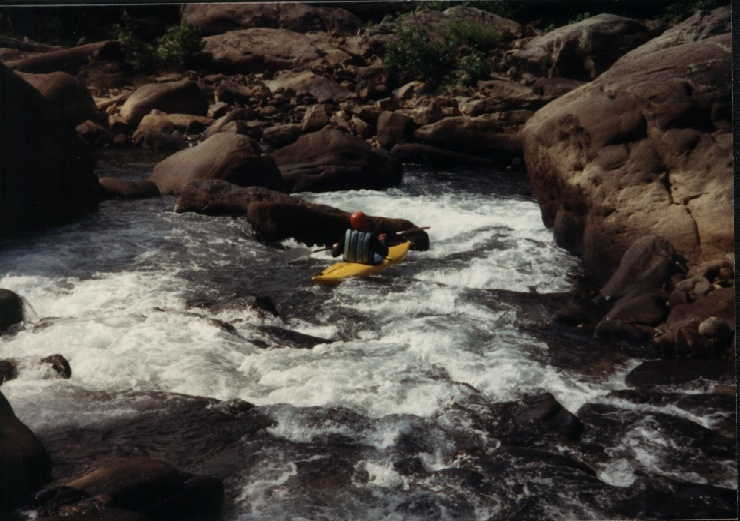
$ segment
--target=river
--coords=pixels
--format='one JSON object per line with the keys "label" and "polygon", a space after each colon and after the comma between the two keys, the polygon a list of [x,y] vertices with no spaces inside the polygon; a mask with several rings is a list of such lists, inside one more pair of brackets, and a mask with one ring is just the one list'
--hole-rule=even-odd
{"label": "river", "polygon": [[[352,211],[405,219],[430,228],[431,249],[411,252],[404,262],[370,278],[347,281],[333,288],[312,285],[309,277],[333,261],[326,252],[296,258],[289,253],[303,246],[287,240],[282,250],[255,242],[244,219],[173,213],[174,198],[102,202],[98,212],[71,224],[3,242],[0,258],[0,285],[25,297],[30,315],[25,328],[2,339],[0,358],[21,358],[21,376],[1,387],[20,418],[35,432],[73,422],[80,425],[130,413],[127,404],[87,399],[90,392],[163,391],[222,399],[238,398],[266,408],[276,422],[271,435],[297,444],[331,432],[376,448],[374,455],[359,459],[367,480],[359,492],[315,506],[280,493],[281,486],[297,470],[288,456],[275,456],[262,470],[243,477],[233,519],[404,519],[413,517],[408,502],[419,495],[418,483],[398,470],[387,450],[412,426],[424,425],[436,440],[422,458],[427,472],[453,467],[456,456],[444,434],[450,404],[467,403],[475,395],[493,403],[513,401],[532,393],[549,392],[573,414],[588,402],[618,403],[606,395],[626,388],[624,377],[639,361],[627,357],[604,378],[547,364],[547,345],[518,326],[516,307],[482,302],[475,293],[501,289],[525,294],[569,291],[580,268],[578,259],[555,245],[523,180],[515,175],[438,171],[408,166],[403,185],[383,192],[362,190],[303,195],[306,199]],[[708,477],[671,460],[677,443],[648,422],[608,449],[613,452],[595,470],[605,489],[631,486],[639,472],[675,477],[690,483],[711,483]],[[476,498],[462,508],[453,493],[426,488],[443,497],[436,509],[438,519],[496,519],[497,503]],[[287,349],[264,331],[269,325],[327,339],[312,349]],[[697,411],[629,405],[630,409],[671,414],[706,428],[725,417],[713,410]],[[150,162],[106,159],[99,174],[136,179],[148,174]],[[68,359],[74,375],[68,380],[49,379],[44,367],[32,361],[56,352]],[[574,498],[550,513],[556,518],[599,516],[610,512]],[[313,411],[341,410],[371,423],[361,428],[354,422],[317,423]],[[736,465],[721,458],[714,462],[716,485],[734,488]],[[244,304],[246,295],[265,295],[273,301],[280,316]]]}

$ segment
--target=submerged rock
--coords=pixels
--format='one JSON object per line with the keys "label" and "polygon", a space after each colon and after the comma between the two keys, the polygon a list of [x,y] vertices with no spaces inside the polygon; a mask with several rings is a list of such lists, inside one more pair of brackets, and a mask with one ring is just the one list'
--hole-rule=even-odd
{"label": "submerged rock", "polygon": [[5,289],[0,289],[0,334],[11,326],[23,321],[24,317],[23,306],[23,301],[21,297],[13,291]]}

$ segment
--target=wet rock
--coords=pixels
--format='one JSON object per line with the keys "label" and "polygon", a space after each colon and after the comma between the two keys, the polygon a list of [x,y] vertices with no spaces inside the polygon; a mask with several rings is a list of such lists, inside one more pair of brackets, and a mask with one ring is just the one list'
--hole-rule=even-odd
{"label": "wet rock", "polygon": [[[215,478],[208,478],[182,473],[164,461],[142,457],[113,458],[98,464],[96,469],[63,485],[64,502],[74,502],[73,491],[79,491],[78,498],[95,497],[100,506],[132,511],[166,520],[199,520],[220,518],[222,509],[223,495],[223,483]],[[47,512],[58,507],[60,492],[52,488],[42,491],[38,496],[38,500]],[[45,504],[45,499],[52,499],[56,505]]]}
{"label": "wet rock", "polygon": [[[291,237],[310,245],[322,244],[329,245],[343,235],[346,229],[350,227],[349,218],[350,212],[324,205],[309,203],[302,199],[260,187],[239,187],[224,181],[194,181],[187,185],[178,199],[175,208],[175,212],[192,211],[214,215],[233,215],[246,216],[257,238],[268,243],[278,242]],[[372,216],[367,216],[371,231],[401,231],[415,228],[414,224],[406,220]],[[413,248],[423,249],[429,247],[428,235],[422,230],[407,235],[415,241]]]}
{"label": "wet rock", "polygon": [[13,509],[28,503],[32,494],[51,479],[51,462],[48,454],[39,440],[30,429],[17,418],[6,398],[0,393],[0,474],[3,478],[3,493],[0,497],[0,514],[5,516]]}
{"label": "wet rock", "polygon": [[59,71],[75,74],[92,60],[118,60],[122,58],[122,53],[120,45],[117,41],[102,41],[69,48],[52,50],[17,60],[6,62],[6,66],[21,72],[32,73],[51,73]]}
{"label": "wet rock", "polygon": [[89,120],[100,121],[102,118],[88,89],[73,76],[64,72],[53,72],[45,74],[19,74],[22,78],[40,92],[60,114],[61,118],[73,125]]}
{"label": "wet rock", "polygon": [[373,149],[362,140],[331,128],[326,127],[321,130],[301,136],[296,142],[274,152],[273,157],[291,191],[323,191],[349,189],[381,189],[401,183],[402,169],[400,162],[383,151]]}
{"label": "wet rock", "polygon": [[647,235],[636,240],[624,254],[617,269],[600,291],[601,296],[612,298],[619,298],[632,293],[645,293],[663,290],[667,285],[672,274],[676,272],[679,260],[671,243],[661,237],[653,235]]}
{"label": "wet rock", "polygon": [[511,50],[507,58],[509,63],[526,71],[537,75],[556,76],[585,81],[590,81],[606,70],[619,58],[629,51],[647,41],[651,35],[647,27],[635,20],[610,14],[600,14],[576,23],[564,26],[532,39],[525,44],[523,48]]}
{"label": "wet rock", "polygon": [[216,119],[226,115],[230,109],[230,105],[223,101],[219,101],[209,106],[207,113],[207,116],[211,118]]}
{"label": "wet rock", "polygon": [[284,185],[280,173],[271,157],[261,155],[258,146],[250,138],[236,134],[217,133],[195,147],[180,151],[157,164],[149,180],[156,184],[161,194],[179,193],[190,182],[197,179],[220,179],[242,186],[261,186],[273,189],[281,190]]}
{"label": "wet rock", "polygon": [[331,342],[331,340],[301,333],[276,326],[259,326],[258,330],[267,336],[267,341],[257,338],[249,340],[262,348],[268,348],[272,347],[281,348],[304,349],[311,349],[317,345]]}
{"label": "wet rock", "polygon": [[167,113],[199,115],[203,116],[207,113],[208,107],[203,94],[196,83],[187,79],[178,81],[153,83],[140,87],[129,96],[120,111],[124,123],[132,127],[137,126],[144,116],[153,109],[157,109]]}
{"label": "wet rock", "polygon": [[11,290],[4,289],[0,289],[0,333],[12,326],[23,321],[24,317],[23,306],[23,301],[21,297]]}
{"label": "wet rock", "polygon": [[[731,357],[731,353],[734,349],[731,340],[732,331],[722,326],[722,333],[717,335],[712,334],[704,335],[700,334],[699,327],[704,321],[712,317],[724,322],[728,327],[735,322],[735,292],[733,288],[718,288],[704,295],[699,296],[693,301],[685,303],[674,302],[665,324],[661,328],[661,335],[655,340],[658,344],[663,345],[668,352],[674,355],[704,358],[716,356],[723,357]],[[708,333],[712,330],[707,323],[704,330]]]}
{"label": "wet rock", "polygon": [[14,379],[18,377],[18,372],[16,363],[12,360],[0,360],[0,385],[7,381]]}
{"label": "wet rock", "polygon": [[[679,255],[694,263],[717,259],[732,250],[730,132],[727,106],[730,63],[729,38],[725,35],[666,49],[642,56],[625,57],[593,81],[557,99],[535,113],[523,128],[524,154],[531,183],[542,209],[543,221],[550,228],[562,210],[577,212],[582,218],[571,222],[582,228],[572,230],[578,235],[585,266],[597,275],[611,273],[627,249],[639,238],[652,234],[660,236],[671,243]],[[698,171],[706,172],[698,178],[692,173]]]}
{"label": "wet rock", "polygon": [[309,38],[302,34],[284,29],[260,28],[242,29],[204,38],[204,52],[210,55],[210,66],[217,70],[232,73],[252,73],[295,68],[306,65],[321,58],[319,52]]}
{"label": "wet rock", "polygon": [[160,193],[157,185],[150,181],[146,180],[128,180],[111,177],[100,177],[99,183],[106,194],[111,197],[117,197],[125,199],[135,199],[153,197],[158,197]]}
{"label": "wet rock", "polygon": [[677,519],[682,518],[705,519],[718,519],[731,518],[736,515],[737,503],[736,491],[709,485],[685,483],[667,480],[660,480],[669,483],[656,490],[655,483],[647,490],[617,504],[616,509],[624,515],[636,519]]}
{"label": "wet rock", "polygon": [[351,96],[351,92],[347,89],[341,86],[329,78],[322,76],[310,71],[297,72],[289,71],[284,71],[271,80],[266,81],[265,84],[272,93],[290,89],[298,95],[311,95],[320,103],[325,103],[330,101],[335,102],[347,99]]}
{"label": "wet rock", "polygon": [[61,378],[68,379],[72,377],[72,371],[68,361],[61,354],[53,354],[55,355],[50,355],[41,359],[41,363],[49,365],[54,372]]}
{"label": "wet rock", "polygon": [[183,20],[197,28],[204,35],[211,35],[242,28],[264,27],[289,29],[298,32],[321,31],[344,33],[354,33],[361,25],[361,20],[349,11],[339,7],[314,5],[296,2],[287,4],[220,4],[216,5],[200,4],[185,5],[183,12]]}
{"label": "wet rock", "polygon": [[35,89],[3,65],[0,65],[0,78],[6,97],[14,101],[5,105],[1,124],[4,130],[3,147],[3,188],[0,192],[0,234],[8,234],[20,229],[49,224],[73,217],[95,208],[100,196],[97,178],[93,171],[94,162],[87,147],[70,125],[61,119],[59,112]]}
{"label": "wet rock", "polygon": [[626,376],[626,385],[639,388],[661,385],[680,385],[699,379],[718,380],[728,378],[732,373],[732,368],[726,360],[655,360],[644,362]]}

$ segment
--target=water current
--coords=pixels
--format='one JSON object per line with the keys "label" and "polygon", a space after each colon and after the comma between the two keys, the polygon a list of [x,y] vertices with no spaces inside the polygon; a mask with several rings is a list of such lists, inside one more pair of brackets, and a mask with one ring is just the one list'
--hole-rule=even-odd
{"label": "water current", "polygon": [[[29,362],[18,378],[1,387],[19,417],[34,431],[67,424],[83,425],[133,413],[125,401],[87,399],[89,392],[164,391],[224,399],[239,398],[267,408],[277,422],[270,434],[297,443],[325,433],[338,433],[381,449],[392,445],[411,420],[439,429],[447,406],[477,394],[493,402],[513,401],[531,392],[549,392],[570,412],[625,387],[624,375],[638,363],[629,359],[605,378],[595,378],[546,364],[547,345],[517,327],[515,307],[485,305],[470,295],[489,289],[545,293],[568,291],[580,266],[577,259],[556,246],[521,178],[509,173],[485,176],[408,167],[402,186],[384,191],[357,190],[303,195],[309,200],[345,209],[410,220],[430,228],[431,250],[411,252],[404,262],[370,278],[351,280],[331,289],[310,284],[310,277],[333,261],[326,252],[295,258],[288,253],[301,245],[286,240],[283,250],[255,242],[244,219],[173,213],[174,198],[103,202],[96,213],[64,226],[3,242],[0,257],[0,285],[25,297],[30,315],[25,328],[0,342],[0,356],[31,360],[54,353],[65,355],[74,371],[70,380],[47,379],[42,367]],[[353,499],[354,511],[342,501],[311,511],[278,491],[296,468],[276,455],[272,466],[243,480],[234,519],[277,519],[277,512],[292,511],[291,519],[400,519],[387,502]],[[648,421],[612,449],[615,456],[599,469],[599,479],[615,487],[632,484],[637,468],[706,484],[671,464],[670,440],[662,442]],[[399,498],[410,485],[387,460],[380,457],[362,462],[369,479],[367,494]],[[280,311],[279,317],[252,307],[231,304],[204,309],[192,306],[200,297],[225,302],[244,291],[270,296]],[[312,349],[283,349],[259,329],[267,324],[327,339]],[[344,423],[318,423],[303,413],[313,407],[343,409],[370,421],[374,427],[359,429]],[[139,179],[149,173],[149,162],[104,162],[100,174]],[[423,458],[428,469],[445,469],[453,458],[443,440]],[[464,517],[446,513],[439,518],[488,519],[494,506],[474,505]],[[721,484],[734,487],[734,465],[722,461]],[[718,419],[707,415],[672,411],[706,427]],[[579,516],[589,516],[589,510],[576,510]]]}

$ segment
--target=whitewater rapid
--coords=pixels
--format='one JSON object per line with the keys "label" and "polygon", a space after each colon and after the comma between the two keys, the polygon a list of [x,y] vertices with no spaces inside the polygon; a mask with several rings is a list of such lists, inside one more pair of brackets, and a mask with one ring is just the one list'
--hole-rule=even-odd
{"label": "whitewater rapid", "polygon": [[[388,419],[408,415],[428,420],[449,405],[477,393],[494,402],[515,400],[528,393],[549,392],[570,412],[625,386],[624,375],[639,362],[629,361],[602,381],[543,363],[547,345],[518,328],[515,308],[489,306],[468,297],[470,289],[544,293],[568,291],[579,268],[578,260],[556,245],[541,221],[539,208],[519,182],[410,169],[402,186],[382,192],[359,190],[303,195],[309,200],[347,210],[404,219],[429,228],[430,250],[411,251],[404,262],[368,279],[349,280],[333,288],[312,285],[309,278],[334,260],[324,252],[286,262],[286,252],[255,242],[244,219],[173,213],[173,197],[135,201],[105,201],[97,213],[69,225],[3,242],[0,257],[0,287],[15,291],[27,301],[28,321],[21,330],[0,340],[0,358],[22,358],[27,369],[1,388],[19,416],[33,431],[63,425],[85,426],[106,418],[136,414],[128,402],[115,397],[125,391],[164,391],[223,399],[237,398],[272,408],[275,436],[298,442],[312,439],[318,427],[301,415],[299,407],[342,407],[365,417],[388,420],[363,437],[379,449],[390,445],[407,424]],[[211,311],[191,307],[192,296],[209,293],[225,297],[241,283],[258,287],[301,310],[276,316],[248,306]],[[245,482],[242,499],[257,519],[270,519],[271,508],[255,506],[292,474],[290,462],[284,462],[258,479]],[[616,486],[628,486],[634,479],[635,459],[659,469],[666,451],[629,453],[629,444],[600,473],[601,480]],[[288,349],[264,343],[259,327],[276,326],[327,339],[312,349]],[[403,490],[404,480],[386,460],[365,462],[372,486]],[[71,380],[51,380],[35,360],[54,353],[62,354],[72,366]],[[451,464],[448,456],[430,454],[425,463],[430,469]],[[135,178],[145,171],[129,166],[119,171],[110,166],[108,173]],[[100,390],[111,394],[105,403],[89,395]],[[346,426],[323,426],[318,430],[346,432]],[[288,250],[302,245],[286,240]],[[635,431],[635,441],[646,435]],[[709,418],[691,418],[709,424]]]}

